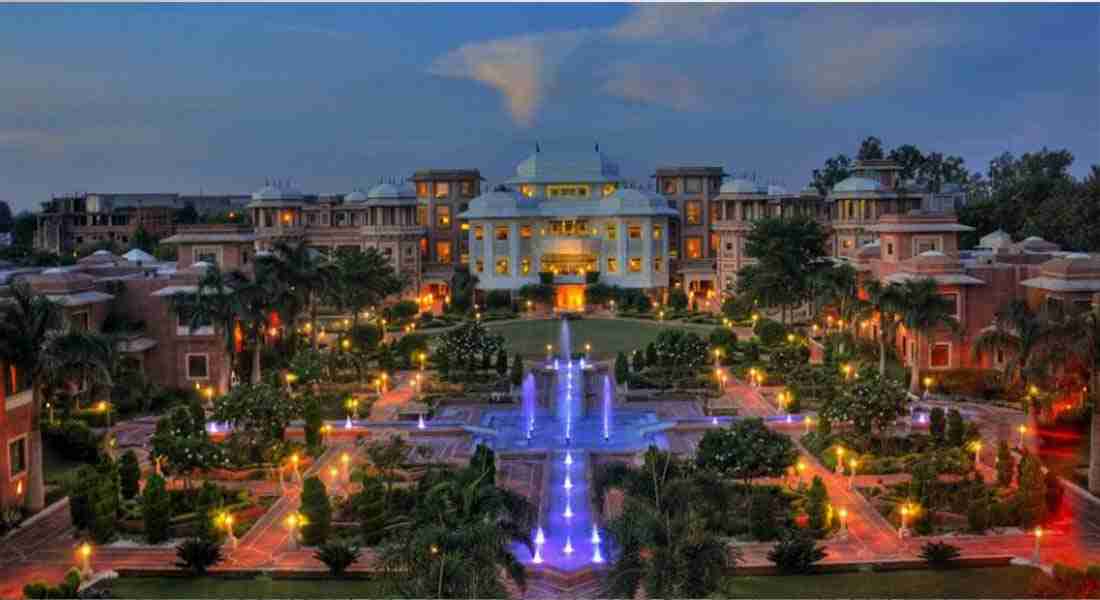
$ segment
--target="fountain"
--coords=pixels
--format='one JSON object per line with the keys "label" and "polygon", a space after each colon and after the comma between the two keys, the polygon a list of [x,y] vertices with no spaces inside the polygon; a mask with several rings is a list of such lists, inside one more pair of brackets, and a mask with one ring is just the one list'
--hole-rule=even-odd
{"label": "fountain", "polygon": [[530,440],[534,431],[535,426],[536,406],[536,391],[534,373],[528,373],[523,381],[521,391],[521,396],[523,416],[524,421],[523,425],[526,431],[526,438]]}
{"label": "fountain", "polygon": [[426,424],[423,417],[422,413],[418,415],[418,420],[417,427],[420,431],[426,429]]}
{"label": "fountain", "polygon": [[603,380],[602,414],[603,436],[605,442],[610,441],[613,404],[613,387],[609,375],[604,375]]}

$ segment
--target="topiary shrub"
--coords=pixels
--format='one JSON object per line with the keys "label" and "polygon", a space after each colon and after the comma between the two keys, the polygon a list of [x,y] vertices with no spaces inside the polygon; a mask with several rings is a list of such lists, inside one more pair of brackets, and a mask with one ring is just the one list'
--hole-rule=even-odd
{"label": "topiary shrub", "polygon": [[307,522],[301,529],[302,543],[309,546],[316,546],[324,543],[329,536],[331,525],[332,507],[324,484],[317,476],[306,478],[303,486],[301,500],[301,512]]}
{"label": "topiary shrub", "polygon": [[920,558],[929,564],[932,568],[939,569],[947,568],[953,565],[960,555],[960,548],[945,542],[930,542],[923,545],[919,554]]}
{"label": "topiary shrub", "polygon": [[185,541],[177,547],[176,555],[180,562],[175,563],[177,567],[190,571],[196,575],[204,575],[208,568],[216,564],[222,560],[221,546],[217,542],[196,538],[192,538]]}
{"label": "topiary shrub", "polygon": [[750,503],[750,512],[751,534],[756,541],[770,541],[776,539],[779,535],[777,520],[776,501],[770,489],[757,485],[753,490]]}
{"label": "topiary shrub", "polygon": [[356,545],[343,542],[329,542],[320,546],[313,556],[328,567],[331,575],[338,576],[343,575],[349,566],[353,564],[358,560],[360,553],[360,548]]}
{"label": "topiary shrub", "polygon": [[824,548],[820,547],[812,537],[801,532],[788,530],[767,554],[768,560],[775,564],[778,570],[784,574],[806,574],[812,571],[815,564],[825,558],[827,554]]}
{"label": "topiary shrub", "polygon": [[1011,486],[1014,477],[1015,469],[1015,463],[1013,455],[1007,441],[1001,440],[998,445],[997,460],[996,471],[997,469],[997,482],[999,486],[1006,487]]}
{"label": "topiary shrub", "polygon": [[763,345],[771,347],[784,342],[786,338],[787,331],[785,326],[777,321],[770,319],[759,319],[754,328],[754,333]]}
{"label": "topiary shrub", "polygon": [[809,529],[818,537],[823,537],[829,528],[829,497],[828,492],[821,477],[815,475],[807,492],[806,507]]}
{"label": "topiary shrub", "polygon": [[70,517],[75,527],[79,530],[87,529],[92,524],[92,493],[98,481],[99,475],[95,468],[90,465],[83,465],[76,470],[73,477],[67,481],[66,492],[69,498]]}
{"label": "topiary shrub", "polygon": [[156,544],[166,541],[169,537],[170,533],[169,529],[171,516],[171,500],[167,491],[164,478],[153,473],[148,477],[142,496],[142,502],[141,506],[146,540],[151,544]]}
{"label": "topiary shrub", "polygon": [[486,304],[489,309],[503,309],[511,307],[511,293],[507,290],[490,290],[486,297]]}
{"label": "topiary shrub", "polygon": [[674,288],[668,295],[668,305],[671,309],[679,311],[687,308],[688,304],[688,298],[686,293],[680,288]]}
{"label": "topiary shrub", "polygon": [[135,452],[131,449],[124,453],[121,457],[119,463],[120,491],[123,498],[128,500],[133,498],[138,494],[140,487],[140,467]]}
{"label": "topiary shrub", "polygon": [[936,443],[942,445],[945,440],[946,427],[945,418],[945,413],[941,407],[935,407],[930,411],[929,418],[929,433]]}
{"label": "topiary shrub", "polygon": [[947,412],[946,433],[946,440],[949,445],[957,447],[963,446],[966,438],[966,426],[961,414],[957,409],[952,408]]}

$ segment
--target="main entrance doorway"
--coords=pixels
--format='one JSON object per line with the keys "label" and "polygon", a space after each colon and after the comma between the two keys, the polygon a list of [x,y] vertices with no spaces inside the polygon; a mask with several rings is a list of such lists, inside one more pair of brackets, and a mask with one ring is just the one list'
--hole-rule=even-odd
{"label": "main entrance doorway", "polygon": [[577,311],[583,310],[585,306],[585,285],[556,285],[556,293],[555,308],[560,310]]}

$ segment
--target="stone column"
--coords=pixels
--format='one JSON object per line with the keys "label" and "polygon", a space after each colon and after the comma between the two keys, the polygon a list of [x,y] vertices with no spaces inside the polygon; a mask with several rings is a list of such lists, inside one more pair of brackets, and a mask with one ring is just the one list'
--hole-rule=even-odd
{"label": "stone column", "polygon": [[643,246],[642,265],[642,269],[641,273],[649,279],[650,283],[655,283],[655,279],[653,271],[653,222],[651,218],[644,218],[642,221],[642,242]]}
{"label": "stone column", "polygon": [[514,277],[519,276],[519,246],[520,242],[519,237],[519,227],[518,222],[513,221],[509,226],[509,243],[510,255],[509,262],[510,274]]}
{"label": "stone column", "polygon": [[485,273],[495,274],[494,266],[493,243],[496,225],[494,221],[486,221],[483,230],[483,267]]}
{"label": "stone column", "polygon": [[628,229],[624,218],[620,218],[617,224],[618,231],[617,242],[617,253],[618,271],[617,275],[621,277],[628,273],[627,266]]}

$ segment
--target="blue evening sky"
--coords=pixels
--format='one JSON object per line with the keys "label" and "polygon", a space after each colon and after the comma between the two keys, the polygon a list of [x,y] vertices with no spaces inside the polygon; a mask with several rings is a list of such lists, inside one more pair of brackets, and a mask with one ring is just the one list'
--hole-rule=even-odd
{"label": "blue evening sky", "polygon": [[1100,158],[1100,6],[1068,6],[618,5],[210,6],[0,6],[0,198],[23,210],[52,195],[75,191],[251,192],[269,178],[289,178],[306,191],[329,193],[370,186],[381,177],[404,177],[417,168],[480,168],[491,183],[504,179],[535,144],[589,148],[597,140],[631,178],[646,182],[656,165],[713,164],[801,188],[828,155],[854,153],[862,137],[878,134],[888,147],[905,143],[965,158],[969,167],[984,170],[989,159],[1005,150],[1018,154],[1045,146],[1072,150],[1079,176]]}

